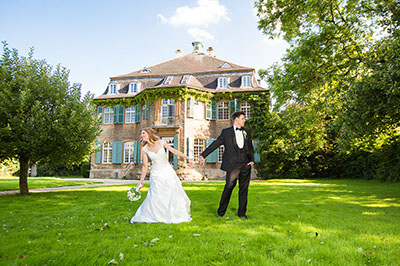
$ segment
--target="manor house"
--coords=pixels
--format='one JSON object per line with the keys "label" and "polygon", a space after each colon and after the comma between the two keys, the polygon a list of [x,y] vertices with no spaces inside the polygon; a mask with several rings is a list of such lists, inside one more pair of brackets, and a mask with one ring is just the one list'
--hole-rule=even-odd
{"label": "manor house", "polygon": [[[130,73],[112,77],[104,93],[94,98],[102,131],[97,141],[97,149],[91,160],[90,178],[139,178],[141,167],[141,156],[140,133],[142,128],[149,127],[153,128],[159,137],[197,162],[200,154],[212,141],[218,137],[222,129],[231,126],[230,115],[235,111],[242,110],[247,118],[251,118],[251,106],[241,98],[245,94],[265,92],[255,74],[255,69],[238,65],[227,61],[216,58],[213,54],[213,48],[209,47],[206,53],[202,53],[202,42],[193,42],[193,52],[186,55],[181,55],[181,51],[177,49],[177,55],[174,59]],[[181,179],[199,180],[204,178],[213,179],[225,178],[225,173],[219,169],[221,164],[224,147],[222,146],[206,158],[206,167],[200,167],[197,163],[193,168],[188,168],[185,160],[181,160],[167,151],[167,156]]]}

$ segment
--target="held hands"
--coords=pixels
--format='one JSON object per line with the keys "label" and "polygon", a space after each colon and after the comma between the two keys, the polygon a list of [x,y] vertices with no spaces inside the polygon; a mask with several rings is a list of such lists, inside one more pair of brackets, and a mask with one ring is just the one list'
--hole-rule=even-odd
{"label": "held hands", "polygon": [[206,165],[205,164],[205,158],[202,156],[200,156],[199,159],[199,164],[202,166]]}

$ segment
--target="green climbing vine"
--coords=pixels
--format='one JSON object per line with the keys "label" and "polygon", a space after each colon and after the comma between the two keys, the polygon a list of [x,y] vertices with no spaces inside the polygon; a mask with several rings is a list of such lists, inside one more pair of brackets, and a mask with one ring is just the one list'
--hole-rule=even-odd
{"label": "green climbing vine", "polygon": [[197,101],[205,102],[214,101],[239,99],[264,92],[218,92],[216,93],[200,91],[196,89],[188,88],[176,87],[171,88],[167,88],[147,89],[132,97],[111,98],[105,99],[93,99],[93,102],[97,105],[101,105],[111,107],[113,107],[117,105],[121,105],[125,107],[135,106],[137,104],[143,105],[147,100],[151,104],[155,103],[159,98],[166,99],[182,100],[186,100],[192,97]]}

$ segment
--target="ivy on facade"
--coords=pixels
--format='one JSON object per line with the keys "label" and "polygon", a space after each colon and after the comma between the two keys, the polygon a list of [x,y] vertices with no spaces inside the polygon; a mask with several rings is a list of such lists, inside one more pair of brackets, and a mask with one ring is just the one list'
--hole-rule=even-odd
{"label": "ivy on facade", "polygon": [[[113,107],[119,105],[126,107],[134,106],[137,104],[144,105],[148,100],[150,104],[155,103],[159,98],[166,99],[183,100],[187,100],[192,97],[197,101],[206,102],[213,101],[217,102],[223,100],[243,99],[252,95],[257,94],[265,94],[266,92],[249,91],[239,92],[218,92],[216,93],[200,91],[192,88],[172,87],[174,88],[166,88],[148,89],[144,90],[136,95],[132,97],[111,98],[105,99],[94,99],[93,102],[98,105]],[[265,96],[269,98],[269,93]]]}

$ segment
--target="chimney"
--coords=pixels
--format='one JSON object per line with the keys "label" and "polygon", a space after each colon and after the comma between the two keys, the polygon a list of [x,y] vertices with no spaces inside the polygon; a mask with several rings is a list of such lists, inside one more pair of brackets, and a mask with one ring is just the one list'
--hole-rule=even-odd
{"label": "chimney", "polygon": [[182,54],[182,53],[181,49],[177,49],[175,53],[176,53],[176,58],[180,57]]}
{"label": "chimney", "polygon": [[213,47],[208,47],[207,52],[208,50],[208,55],[213,57],[214,55],[214,51]]}
{"label": "chimney", "polygon": [[202,48],[203,46],[202,42],[198,41],[194,41],[193,43],[192,41],[193,49],[193,53],[200,53],[202,52]]}

